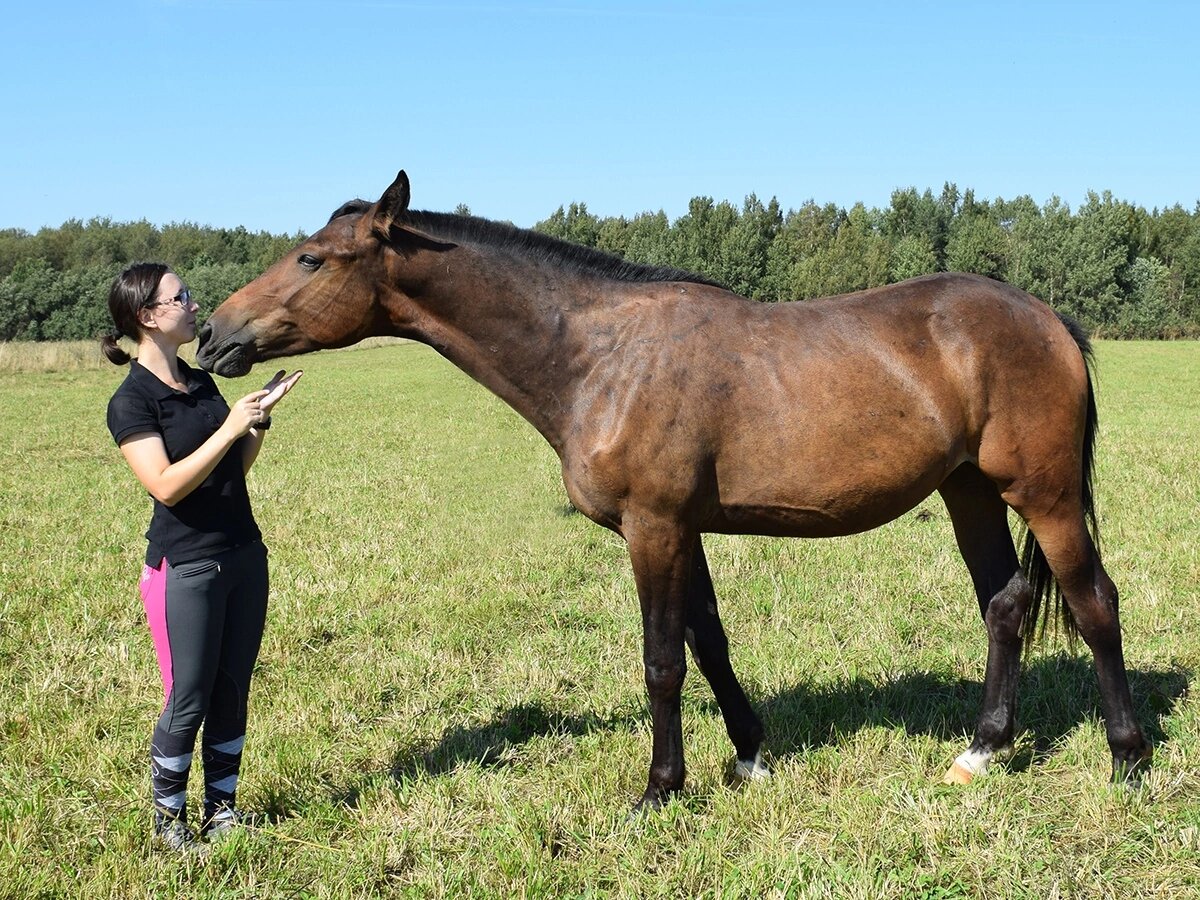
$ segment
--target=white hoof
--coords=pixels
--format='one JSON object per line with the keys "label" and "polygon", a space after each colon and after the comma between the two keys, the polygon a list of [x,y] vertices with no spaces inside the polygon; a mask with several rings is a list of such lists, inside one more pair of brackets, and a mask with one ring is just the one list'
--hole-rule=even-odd
{"label": "white hoof", "polygon": [[760,750],[752,760],[737,760],[734,769],[734,778],[740,781],[752,781],[765,779],[771,777],[771,771],[763,762]]}
{"label": "white hoof", "polygon": [[968,785],[974,780],[974,774],[956,761],[952,765],[943,777],[943,783],[950,785]]}
{"label": "white hoof", "polygon": [[949,784],[968,785],[976,778],[985,775],[994,755],[991,751],[977,751],[967,750],[956,759],[943,778],[943,783]]}

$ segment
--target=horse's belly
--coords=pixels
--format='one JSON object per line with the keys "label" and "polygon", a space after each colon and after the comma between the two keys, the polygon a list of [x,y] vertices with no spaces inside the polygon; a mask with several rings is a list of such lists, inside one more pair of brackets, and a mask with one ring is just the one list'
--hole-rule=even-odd
{"label": "horse's belly", "polygon": [[878,527],[906,513],[931,494],[963,460],[962,443],[934,441],[927,439],[918,444],[894,440],[818,453],[800,452],[770,461],[744,461],[738,467],[717,466],[717,507],[707,530],[735,533],[754,533],[787,536],[816,537],[852,534]]}
{"label": "horse's belly", "polygon": [[858,533],[881,526],[912,509],[935,490],[939,481],[934,478],[903,492],[844,495],[826,502],[807,504],[792,502],[722,503],[712,518],[704,527],[706,531],[735,534],[754,534],[796,537],[832,537]]}

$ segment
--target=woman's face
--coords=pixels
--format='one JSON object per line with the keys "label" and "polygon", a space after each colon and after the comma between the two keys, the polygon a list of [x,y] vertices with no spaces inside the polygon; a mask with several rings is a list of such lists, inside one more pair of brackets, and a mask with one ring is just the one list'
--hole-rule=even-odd
{"label": "woman's face", "polygon": [[192,299],[189,291],[175,273],[167,272],[160,281],[153,305],[147,308],[153,322],[164,336],[170,337],[182,344],[187,343],[194,339],[196,334],[196,313],[199,307]]}

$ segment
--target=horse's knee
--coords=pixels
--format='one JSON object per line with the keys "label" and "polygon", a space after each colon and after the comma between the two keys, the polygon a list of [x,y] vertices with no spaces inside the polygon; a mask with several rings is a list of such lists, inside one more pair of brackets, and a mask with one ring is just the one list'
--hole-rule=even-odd
{"label": "horse's knee", "polygon": [[681,691],[686,673],[686,663],[682,656],[677,660],[657,663],[646,661],[644,666],[646,687],[652,696],[665,696],[678,695]]}
{"label": "horse's knee", "polygon": [[1023,573],[1017,571],[1002,589],[990,599],[985,616],[985,620],[990,638],[1001,643],[1013,643],[1019,641],[1021,625],[1033,597],[1033,589]]}
{"label": "horse's knee", "polygon": [[1097,582],[1094,590],[1084,600],[1071,603],[1070,594],[1068,598],[1073,618],[1080,634],[1093,652],[1117,649],[1121,642],[1118,608],[1119,602],[1117,589],[1111,581],[1105,578]]}

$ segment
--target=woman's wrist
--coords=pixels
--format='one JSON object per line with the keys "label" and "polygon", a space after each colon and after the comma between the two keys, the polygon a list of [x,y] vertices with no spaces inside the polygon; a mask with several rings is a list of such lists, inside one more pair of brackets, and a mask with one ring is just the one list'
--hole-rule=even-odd
{"label": "woman's wrist", "polygon": [[249,433],[249,427],[244,430],[239,430],[227,419],[213,436],[221,435],[225,444],[227,449],[235,444],[244,436]]}

